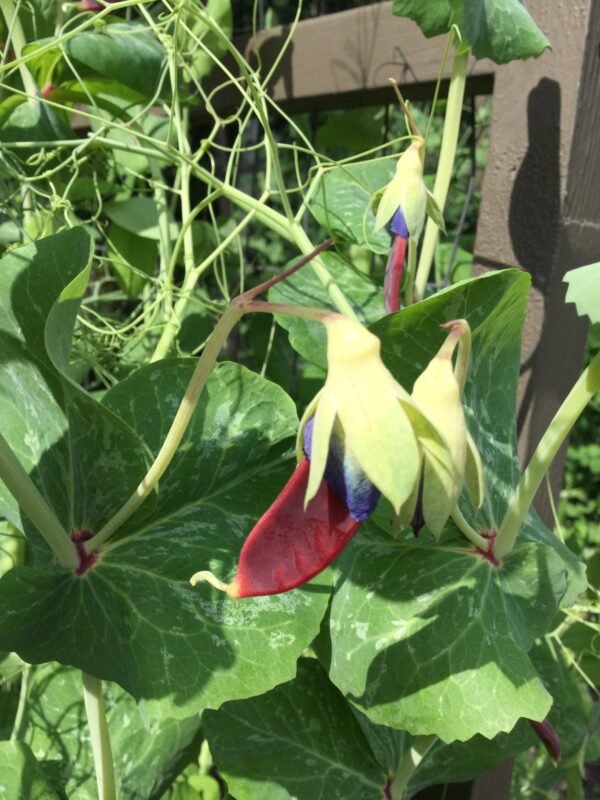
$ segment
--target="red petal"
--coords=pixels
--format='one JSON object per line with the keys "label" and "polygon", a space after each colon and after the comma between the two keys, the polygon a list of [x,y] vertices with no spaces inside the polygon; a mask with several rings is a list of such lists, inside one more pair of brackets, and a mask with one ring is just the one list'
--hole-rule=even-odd
{"label": "red petal", "polygon": [[242,547],[236,577],[227,591],[232,597],[245,597],[281,593],[300,586],[320,572],[334,560],[361,525],[352,518],[344,502],[323,481],[317,493],[304,511],[304,502],[310,466],[308,459],[304,458],[273,504],[253,528]]}
{"label": "red petal", "polygon": [[385,309],[388,314],[399,310],[399,297],[404,267],[405,258],[408,240],[401,236],[395,236],[388,258],[386,266],[384,282],[384,297]]}

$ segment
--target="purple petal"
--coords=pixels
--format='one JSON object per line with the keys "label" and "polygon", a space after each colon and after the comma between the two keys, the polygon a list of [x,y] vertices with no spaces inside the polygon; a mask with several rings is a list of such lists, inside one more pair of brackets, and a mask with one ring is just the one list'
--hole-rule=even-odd
{"label": "purple petal", "polygon": [[[350,453],[344,447],[343,441],[334,431],[331,437],[328,457],[324,477],[328,485],[346,504],[354,520],[361,522],[368,518],[373,512],[382,494],[369,480]],[[314,421],[314,417],[310,417],[305,427],[303,437],[303,448],[306,456],[310,461],[312,450],[312,440]]]}
{"label": "purple petal", "polygon": [[556,732],[550,722],[547,719],[540,722],[532,720],[528,720],[547,751],[549,755],[556,764],[560,761],[561,753],[561,745],[560,740]]}
{"label": "purple petal", "polygon": [[392,217],[391,224],[391,232],[396,236],[400,236],[406,239],[410,236],[403,212],[401,207],[399,207]]}

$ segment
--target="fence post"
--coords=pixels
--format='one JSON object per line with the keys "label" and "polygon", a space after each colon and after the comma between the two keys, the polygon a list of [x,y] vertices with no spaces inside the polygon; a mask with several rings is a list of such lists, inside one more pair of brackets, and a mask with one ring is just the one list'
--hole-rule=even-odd
{"label": "fence post", "polygon": [[[572,0],[568,3],[548,3],[544,0],[530,0],[527,7],[554,47],[538,59],[511,63],[496,72],[493,100],[490,149],[485,176],[475,249],[475,263],[480,269],[520,266],[532,275],[532,291],[524,336],[519,418],[520,454],[527,461],[551,418],[580,372],[586,325],[578,319],[572,306],[564,304],[566,286],[561,280],[568,269],[600,260],[600,165],[597,131],[600,121],[600,4],[595,0]],[[554,463],[551,478],[554,494],[560,489],[564,464],[564,450]],[[536,506],[546,522],[552,522],[546,490],[541,489]]]}

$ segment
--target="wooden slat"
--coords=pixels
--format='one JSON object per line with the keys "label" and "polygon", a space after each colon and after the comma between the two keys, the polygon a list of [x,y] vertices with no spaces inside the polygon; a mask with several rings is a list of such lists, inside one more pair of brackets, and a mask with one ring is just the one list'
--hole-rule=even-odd
{"label": "wooden slat", "polygon": [[[395,78],[409,98],[431,98],[445,46],[445,36],[427,40],[414,22],[392,15],[392,2],[384,2],[304,21],[297,26],[292,43],[286,51],[269,84],[270,95],[289,111],[297,111],[353,107],[382,104],[393,101],[388,78]],[[236,39],[236,46],[248,57],[258,47],[263,64],[262,75],[267,74],[289,33],[289,26],[280,26],[260,32],[254,40]],[[476,94],[490,94],[496,66],[488,60],[473,61],[470,67],[469,91]],[[240,94],[228,87],[215,97],[214,106],[222,113],[234,110],[239,102]],[[213,86],[223,81],[223,74],[217,69],[210,78]],[[227,62],[229,67],[239,74],[231,62]],[[446,75],[451,71],[448,64]]]}
{"label": "wooden slat", "polygon": [[[515,62],[498,70],[495,81],[491,126],[490,151],[485,175],[475,250],[476,263],[485,268],[519,266],[531,273],[533,287],[524,339],[520,413],[519,420],[522,460],[527,460],[580,371],[586,325],[577,318],[573,306],[564,304],[566,286],[561,280],[568,269],[598,260],[600,249],[600,166],[598,136],[600,117],[600,3],[595,0],[572,0],[568,3],[530,0],[528,8],[554,47],[537,60]],[[552,483],[556,492],[561,484],[564,458],[557,458],[552,469]],[[547,522],[552,522],[546,490],[539,493],[537,507]]]}

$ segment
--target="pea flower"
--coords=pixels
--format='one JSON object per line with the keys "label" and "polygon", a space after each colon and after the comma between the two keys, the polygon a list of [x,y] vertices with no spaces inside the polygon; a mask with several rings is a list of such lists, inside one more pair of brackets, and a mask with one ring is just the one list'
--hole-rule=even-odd
{"label": "pea flower", "polygon": [[[443,526],[462,488],[466,458],[466,429],[460,401],[462,373],[466,368],[464,343],[453,374],[451,357],[456,345],[469,329],[464,321],[454,323],[446,342],[415,384],[412,397],[396,381],[380,359],[380,340],[357,322],[336,314],[327,314],[321,319],[327,330],[328,374],[323,388],[308,407],[300,426],[298,440],[299,464],[278,497],[253,528],[242,547],[235,579],[227,585],[207,571],[196,573],[190,582],[206,581],[236,598],[285,592],[308,581],[334,560],[374,509],[382,494],[389,500],[397,514],[405,507],[415,509],[419,484],[423,485],[423,509],[426,523],[436,534]],[[440,394],[439,404],[427,393]]]}
{"label": "pea flower", "polygon": [[[421,519],[436,537],[440,536],[447,520],[456,505],[465,480],[474,505],[479,507],[483,500],[483,478],[480,458],[475,444],[467,429],[461,398],[466,376],[470,351],[471,335],[467,320],[458,319],[444,325],[451,330],[441,347],[415,382],[411,395],[412,399],[444,441],[446,449],[440,458],[439,446],[425,437],[420,437],[424,461],[422,479],[404,510],[404,517]],[[459,350],[455,367],[451,359],[458,345]]]}
{"label": "pea flower", "polygon": [[348,471],[357,475],[361,473],[388,499],[397,512],[410,495],[419,473],[420,453],[407,406],[413,406],[410,396],[396,381],[381,361],[379,339],[360,324],[345,317],[332,314],[324,323],[327,330],[327,349],[328,371],[324,387],[307,410],[300,430],[313,415],[310,472],[306,496],[307,504],[316,493],[325,473],[332,439],[342,444]]}
{"label": "pea flower", "polygon": [[428,213],[438,226],[444,230],[443,217],[435,200],[425,185],[423,178],[424,154],[424,140],[419,134],[398,160],[394,178],[384,189],[377,210],[374,230],[378,230],[391,220],[390,228],[393,238],[392,245],[386,266],[384,288],[385,310],[390,313],[399,309],[399,295],[409,239],[418,242]]}

